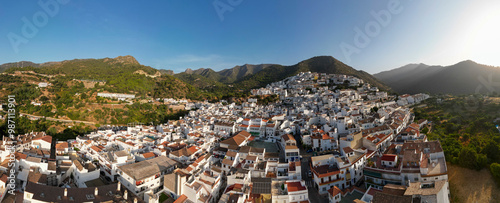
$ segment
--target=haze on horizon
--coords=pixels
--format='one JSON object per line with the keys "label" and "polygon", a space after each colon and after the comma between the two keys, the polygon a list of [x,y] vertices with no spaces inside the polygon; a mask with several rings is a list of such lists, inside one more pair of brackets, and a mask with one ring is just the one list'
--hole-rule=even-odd
{"label": "haze on horizon", "polygon": [[[500,66],[500,57],[495,55],[500,44],[500,12],[500,1],[489,0],[481,1],[429,1],[394,0],[374,1],[317,1],[313,4],[308,1],[284,1],[214,0],[193,2],[169,1],[128,2],[118,1],[98,1],[42,0],[24,2],[6,1],[0,2],[0,56],[0,64],[19,61],[47,62],[81,58],[100,58],[132,55],[142,64],[161,69],[169,69],[179,73],[187,69],[209,68],[219,70],[245,64],[274,63],[288,65],[319,55],[330,55],[355,68],[374,73],[399,67],[409,63],[425,63],[431,65],[451,65],[464,60],[472,60],[483,64]],[[29,30],[30,24],[36,30]]]}

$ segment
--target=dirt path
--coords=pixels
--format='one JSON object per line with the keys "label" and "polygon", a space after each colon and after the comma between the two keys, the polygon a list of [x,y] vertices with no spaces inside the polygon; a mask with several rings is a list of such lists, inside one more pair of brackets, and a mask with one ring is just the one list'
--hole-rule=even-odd
{"label": "dirt path", "polygon": [[[500,188],[496,184],[493,179],[488,169],[483,169],[479,171],[463,168],[447,162],[449,180],[450,184],[450,191],[452,196],[451,201],[454,202],[475,203],[476,202],[480,203],[485,202],[500,202]],[[452,201],[457,199],[458,201]]]}
{"label": "dirt path", "polygon": [[75,120],[61,119],[54,118],[50,117],[38,116],[22,113],[20,113],[20,116],[26,116],[30,118],[34,118],[38,119],[45,118],[47,120],[53,121],[57,121],[65,123],[82,123],[91,125],[95,125],[95,123],[94,122],[86,121]]}

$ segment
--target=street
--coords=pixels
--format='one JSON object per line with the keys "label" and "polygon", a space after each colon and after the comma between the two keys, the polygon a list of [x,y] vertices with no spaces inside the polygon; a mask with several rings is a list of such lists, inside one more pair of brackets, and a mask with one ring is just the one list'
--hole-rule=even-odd
{"label": "street", "polygon": [[301,147],[300,149],[300,154],[302,155],[301,166],[302,174],[302,178],[305,182],[308,189],[308,193],[310,202],[327,203],[329,202],[328,197],[327,195],[319,195],[318,191],[314,185],[314,181],[313,178],[308,176],[308,173],[310,170],[309,162],[311,155],[312,157],[312,153],[306,153]]}

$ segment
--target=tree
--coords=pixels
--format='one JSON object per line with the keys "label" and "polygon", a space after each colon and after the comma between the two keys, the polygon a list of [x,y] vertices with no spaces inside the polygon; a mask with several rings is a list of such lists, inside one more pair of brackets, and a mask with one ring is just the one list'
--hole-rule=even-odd
{"label": "tree", "polygon": [[55,127],[51,127],[47,130],[47,134],[48,134],[52,136],[56,134],[57,133],[57,129]]}
{"label": "tree", "polygon": [[498,144],[492,140],[493,141],[488,142],[488,143],[483,149],[483,153],[485,153],[490,162],[499,162],[500,160],[500,149]]}
{"label": "tree", "polygon": [[487,158],[486,155],[477,153],[476,150],[470,147],[463,147],[459,155],[459,165],[460,165],[467,168],[479,170],[485,166],[487,162]]}
{"label": "tree", "polygon": [[45,102],[49,100],[49,98],[45,96],[41,96],[39,100],[42,102]]}
{"label": "tree", "polygon": [[459,155],[459,161],[458,161],[460,166],[472,169],[474,169],[476,165],[477,161],[477,152],[469,147],[463,147]]}
{"label": "tree", "polygon": [[422,131],[423,134],[427,134],[429,130],[427,127],[427,126],[423,128]]}
{"label": "tree", "polygon": [[500,184],[500,164],[498,163],[494,163],[490,165],[490,171],[494,179],[496,180],[497,184]]}

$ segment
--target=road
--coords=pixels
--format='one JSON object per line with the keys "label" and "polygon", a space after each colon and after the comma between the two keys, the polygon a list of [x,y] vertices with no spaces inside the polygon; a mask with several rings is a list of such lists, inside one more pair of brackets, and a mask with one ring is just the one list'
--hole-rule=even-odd
{"label": "road", "polygon": [[302,157],[301,163],[301,167],[302,173],[301,172],[302,178],[305,182],[308,189],[308,193],[309,199],[310,202],[327,203],[329,202],[328,197],[327,195],[319,195],[318,191],[314,185],[314,179],[308,176],[308,172],[310,171],[310,165],[309,167],[310,158],[312,155],[312,153],[306,153],[306,151],[300,147],[300,153]]}
{"label": "road", "polygon": [[[19,113],[20,116],[26,116],[30,118],[34,118],[38,119],[45,118],[47,120],[53,121],[57,121],[65,123],[82,123],[86,124],[95,125],[95,123],[93,122],[86,121],[74,120],[60,119],[49,117],[41,116],[37,116],[29,114],[23,113]],[[0,110],[0,111],[7,112],[4,110]]]}
{"label": "road", "polygon": [[57,121],[65,123],[82,123],[86,124],[95,125],[95,124],[96,123],[87,121],[73,120],[59,119],[50,117],[38,116],[22,113],[19,114],[22,116],[26,116],[30,118],[35,118],[39,119],[44,118],[47,120],[53,121]]}

